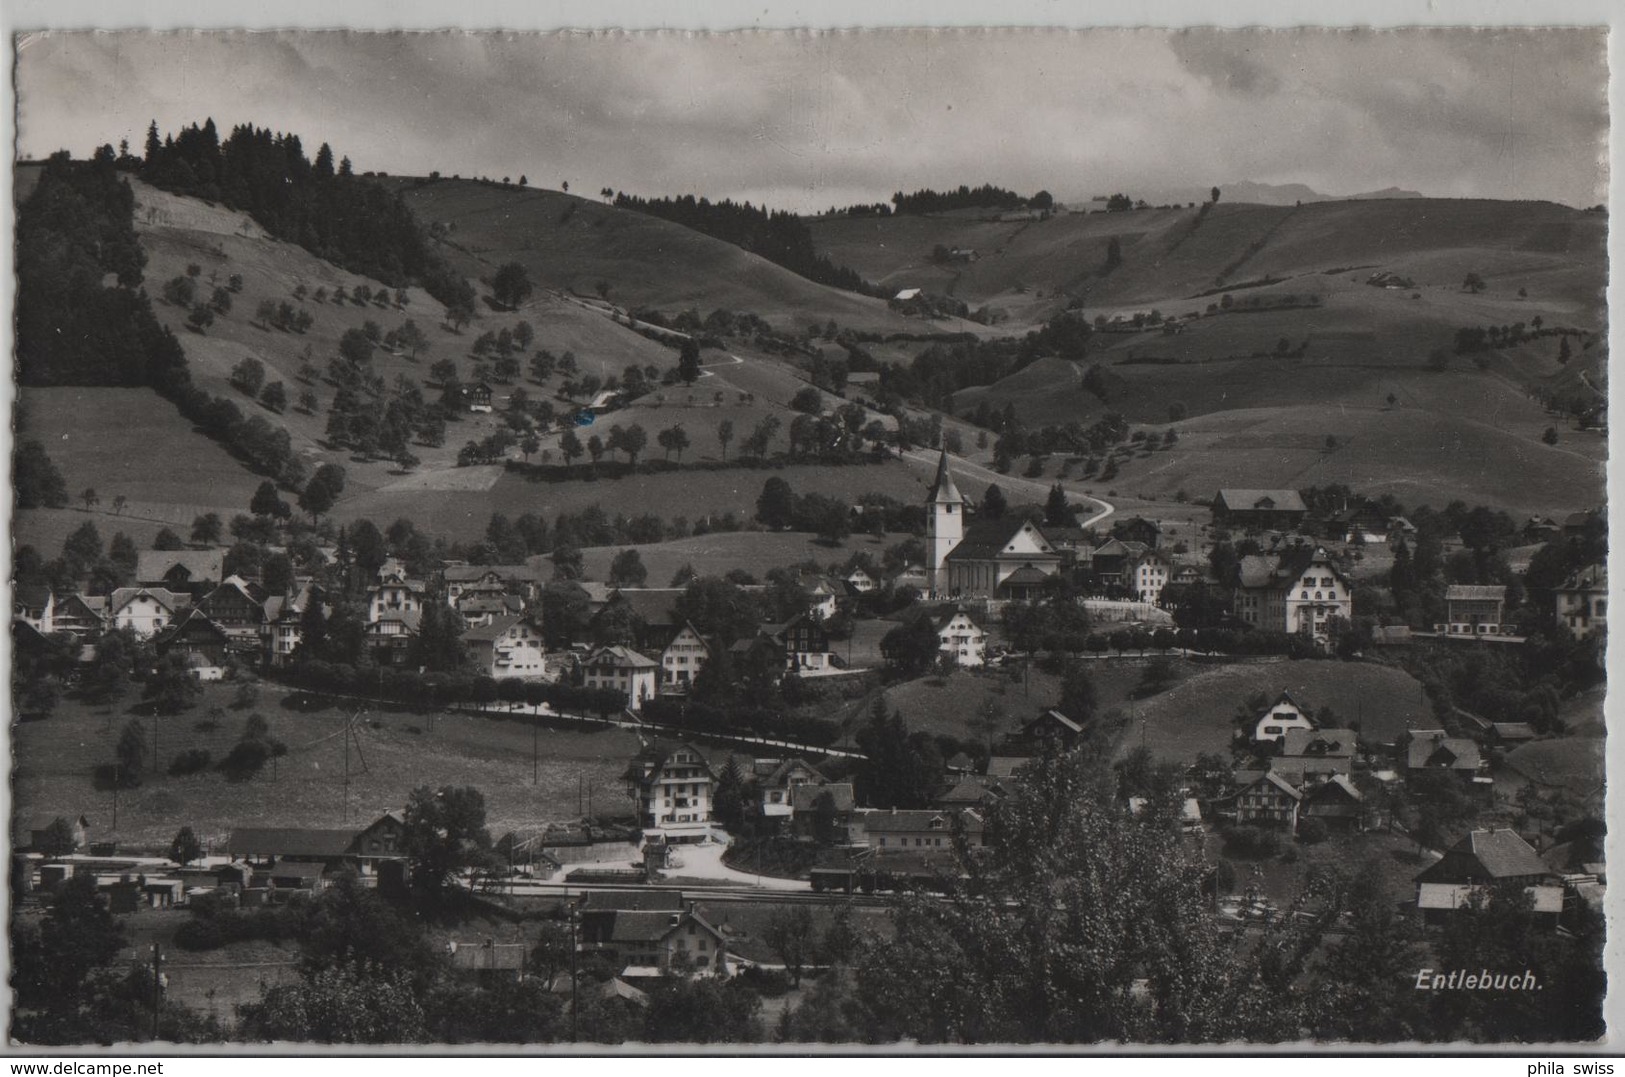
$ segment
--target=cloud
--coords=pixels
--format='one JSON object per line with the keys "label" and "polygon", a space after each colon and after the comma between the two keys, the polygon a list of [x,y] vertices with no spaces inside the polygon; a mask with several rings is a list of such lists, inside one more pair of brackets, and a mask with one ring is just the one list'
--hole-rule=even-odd
{"label": "cloud", "polygon": [[1066,197],[1102,191],[1197,186],[1241,180],[1304,182],[1333,194],[1396,185],[1435,194],[1598,202],[1606,189],[1599,153],[1607,123],[1605,36],[1590,30],[1224,31],[897,31],[873,32],[438,34],[272,33],[42,35],[29,40],[18,62],[20,147],[37,157],[64,145],[79,153],[126,136],[139,145],[149,118],[169,130],[211,114],[223,128],[242,122],[299,132],[311,146],[327,141],[363,169],[519,176],[548,185],[745,197],[799,209],[886,198],[896,189],[987,182]]}

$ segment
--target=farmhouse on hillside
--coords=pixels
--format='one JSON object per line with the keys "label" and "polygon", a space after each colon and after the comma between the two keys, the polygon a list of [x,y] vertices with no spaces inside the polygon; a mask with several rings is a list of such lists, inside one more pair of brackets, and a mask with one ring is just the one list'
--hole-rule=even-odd
{"label": "farmhouse on hillside", "polygon": [[1562,911],[1563,891],[1561,886],[1547,884],[1553,880],[1552,873],[1533,848],[1512,829],[1474,830],[1445,852],[1443,858],[1416,875],[1418,909],[1431,919],[1470,904],[1474,895],[1492,886],[1522,885],[1533,900],[1535,912],[1551,914],[1554,918]]}
{"label": "farmhouse on hillside", "polygon": [[1279,698],[1254,724],[1252,740],[1256,745],[1267,741],[1279,744],[1289,730],[1313,730],[1314,722],[1284,689]]}

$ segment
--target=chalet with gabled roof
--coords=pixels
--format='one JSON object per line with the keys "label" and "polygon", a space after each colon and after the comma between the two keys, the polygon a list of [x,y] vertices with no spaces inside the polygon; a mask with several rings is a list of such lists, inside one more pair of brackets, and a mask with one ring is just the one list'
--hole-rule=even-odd
{"label": "chalet with gabled roof", "polygon": [[711,652],[711,645],[690,622],[685,621],[662,651],[660,663],[660,690],[662,694],[682,695],[687,693],[709,660]]}
{"label": "chalet with gabled roof", "polygon": [[1503,585],[1477,585],[1451,584],[1445,591],[1446,623],[1435,626],[1435,632],[1445,635],[1462,637],[1496,636],[1501,634],[1507,587]]}
{"label": "chalet with gabled roof", "polygon": [[1237,824],[1245,825],[1264,825],[1281,827],[1290,831],[1296,829],[1299,808],[1304,796],[1289,780],[1272,771],[1267,771],[1239,789],[1235,798]]}
{"label": "chalet with gabled roof", "polygon": [[1218,490],[1211,505],[1215,527],[1245,530],[1296,530],[1307,515],[1307,507],[1298,491],[1289,489],[1255,489],[1230,488]]}
{"label": "chalet with gabled roof", "polygon": [[1445,771],[1469,780],[1479,778],[1485,766],[1478,744],[1470,738],[1450,737],[1442,730],[1415,730],[1406,752],[1407,776],[1427,771]]}
{"label": "chalet with gabled roof", "polygon": [[223,668],[233,641],[229,633],[195,606],[182,611],[173,622],[154,637],[154,650],[160,657],[176,652],[194,661],[189,662],[199,679],[218,680],[223,676]]}
{"label": "chalet with gabled roof", "polygon": [[1254,724],[1252,740],[1255,744],[1269,742],[1280,744],[1290,730],[1313,730],[1314,724],[1304,709],[1300,707],[1287,691],[1283,690],[1280,696]]}
{"label": "chalet with gabled roof", "polygon": [[174,593],[166,588],[140,586],[115,589],[108,597],[106,624],[112,629],[130,628],[141,638],[151,638],[173,621],[180,611],[190,605],[190,596]]}
{"label": "chalet with gabled roof", "polygon": [[224,560],[225,550],[216,548],[201,550],[183,550],[167,551],[147,550],[138,552],[135,581],[138,586],[163,589],[198,598],[224,579]]}
{"label": "chalet with gabled roof", "polygon": [[940,652],[956,665],[963,667],[981,667],[985,662],[987,633],[962,609],[937,617],[934,623],[940,643]]}
{"label": "chalet with gabled roof", "polygon": [[1548,885],[1556,880],[1549,868],[1532,847],[1517,833],[1509,829],[1473,830],[1448,850],[1441,859],[1417,874],[1417,906],[1426,915],[1435,915],[1454,911],[1470,903],[1476,894],[1488,888],[1505,886],[1524,887],[1534,900],[1534,912],[1561,913],[1563,892],[1561,886]]}
{"label": "chalet with gabled roof", "polygon": [[1356,733],[1350,729],[1292,729],[1284,732],[1281,755],[1271,761],[1271,769],[1301,788],[1328,780],[1335,775],[1347,775],[1351,772],[1357,745]]}
{"label": "chalet with gabled roof", "polygon": [[13,587],[13,619],[28,625],[43,635],[50,635],[55,631],[54,618],[56,599],[51,586],[43,583],[15,583]]}
{"label": "chalet with gabled roof", "polygon": [[1359,827],[1364,813],[1364,797],[1346,774],[1338,773],[1308,789],[1300,809],[1300,819],[1317,819],[1331,828],[1352,829]]}
{"label": "chalet with gabled roof", "polygon": [[1598,562],[1575,572],[1558,587],[1554,589],[1557,619],[1577,638],[1585,638],[1604,631],[1607,625],[1608,575],[1606,562]]}

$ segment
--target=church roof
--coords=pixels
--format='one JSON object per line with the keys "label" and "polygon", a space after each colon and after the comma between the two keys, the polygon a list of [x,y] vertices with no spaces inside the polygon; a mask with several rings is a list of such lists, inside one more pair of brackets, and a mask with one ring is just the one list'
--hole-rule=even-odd
{"label": "church roof", "polygon": [[948,467],[949,457],[945,447],[941,452],[929,500],[930,504],[951,504],[962,505],[964,501],[953,480]]}

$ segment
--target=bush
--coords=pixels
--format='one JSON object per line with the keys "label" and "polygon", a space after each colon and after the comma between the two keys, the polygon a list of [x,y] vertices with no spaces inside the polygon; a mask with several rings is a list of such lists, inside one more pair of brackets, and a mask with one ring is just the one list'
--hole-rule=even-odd
{"label": "bush", "polygon": [[1298,840],[1305,844],[1317,844],[1326,840],[1329,836],[1327,825],[1321,820],[1317,818],[1308,818],[1300,821],[1297,832]]}
{"label": "bush", "polygon": [[1245,825],[1233,827],[1224,834],[1225,853],[1245,858],[1266,858],[1274,856],[1279,852],[1282,844],[1280,831],[1272,827],[1259,827]]}
{"label": "bush", "polygon": [[211,755],[208,750],[197,748],[192,748],[179,753],[173,758],[168,771],[171,776],[184,776],[200,772],[208,768],[211,762]]}
{"label": "bush", "polygon": [[792,988],[791,976],[779,969],[766,969],[755,966],[746,966],[737,977],[765,998],[780,998]]}

